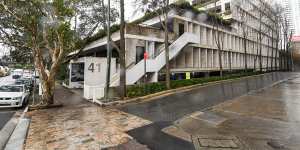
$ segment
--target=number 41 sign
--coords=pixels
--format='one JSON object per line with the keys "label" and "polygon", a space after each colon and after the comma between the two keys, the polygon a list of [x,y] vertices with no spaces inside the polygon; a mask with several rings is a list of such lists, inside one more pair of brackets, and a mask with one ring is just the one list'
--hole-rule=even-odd
{"label": "number 41 sign", "polygon": [[88,69],[89,71],[94,72],[96,69],[97,72],[101,72],[101,64],[100,63],[96,63],[96,64],[92,62],[92,63],[89,64]]}

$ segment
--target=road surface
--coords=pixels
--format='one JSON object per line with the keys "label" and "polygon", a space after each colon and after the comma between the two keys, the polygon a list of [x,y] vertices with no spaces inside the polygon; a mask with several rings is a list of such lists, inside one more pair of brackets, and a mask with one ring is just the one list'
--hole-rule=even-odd
{"label": "road surface", "polygon": [[240,80],[212,85],[196,89],[186,92],[178,93],[147,102],[135,104],[130,104],[123,106],[119,109],[128,113],[144,118],[153,122],[152,124],[129,131],[128,134],[135,138],[140,143],[147,145],[150,149],[165,150],[189,150],[194,149],[194,145],[191,143],[166,134],[161,130],[171,125],[176,121],[181,119],[187,115],[198,111],[202,111],[208,108],[240,96],[250,92],[250,93],[258,89],[267,87],[280,80],[290,77],[292,73],[270,73],[265,75],[257,77],[252,77]]}
{"label": "road surface", "polygon": [[[12,108],[0,108],[0,131],[4,126],[13,116],[16,111],[20,111],[20,109]],[[11,74],[10,76],[2,77],[0,79],[0,86],[9,84],[13,84],[14,82],[14,78],[13,80]]]}

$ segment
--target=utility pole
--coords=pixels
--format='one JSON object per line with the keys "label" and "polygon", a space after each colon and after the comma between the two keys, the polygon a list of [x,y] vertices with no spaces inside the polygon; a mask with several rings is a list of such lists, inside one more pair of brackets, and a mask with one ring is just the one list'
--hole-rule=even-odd
{"label": "utility pole", "polygon": [[109,93],[110,79],[111,57],[110,39],[110,12],[110,0],[108,0],[107,19],[107,67],[106,78],[105,95],[105,100],[108,101],[109,95],[108,97]]}

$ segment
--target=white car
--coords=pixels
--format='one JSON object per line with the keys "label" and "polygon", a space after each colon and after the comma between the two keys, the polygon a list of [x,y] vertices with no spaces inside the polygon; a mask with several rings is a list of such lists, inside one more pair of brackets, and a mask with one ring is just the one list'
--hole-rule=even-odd
{"label": "white car", "polygon": [[12,78],[14,79],[18,79],[22,77],[24,72],[24,70],[22,69],[15,69],[12,73]]}
{"label": "white car", "polygon": [[29,91],[26,87],[25,85],[2,85],[4,86],[0,86],[0,108],[15,107],[21,107],[27,103],[28,101],[29,95]]}
{"label": "white car", "polygon": [[26,78],[32,78],[32,72],[29,70],[24,70],[23,73],[23,77]]}

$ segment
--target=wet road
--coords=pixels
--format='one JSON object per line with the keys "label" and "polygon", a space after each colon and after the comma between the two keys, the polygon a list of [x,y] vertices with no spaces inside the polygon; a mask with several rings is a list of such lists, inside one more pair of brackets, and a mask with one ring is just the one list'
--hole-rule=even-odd
{"label": "wet road", "polygon": [[275,82],[291,76],[291,73],[270,73],[263,76],[255,77],[251,77],[246,79],[230,82],[202,87],[193,90],[188,92],[178,93],[147,102],[138,104],[130,104],[126,106],[120,108],[121,110],[147,119],[154,122],[167,121],[174,121],[182,117],[187,114],[207,108],[231,99],[245,94],[254,90],[263,88],[269,86]]}
{"label": "wet road", "polygon": [[[0,108],[0,130],[2,129],[7,122],[8,121],[9,121],[16,111],[18,111],[17,109],[11,108]],[[4,77],[1,77],[0,80],[0,86],[3,85],[12,84],[14,83],[14,79],[12,79],[12,76],[8,76]]]}
{"label": "wet road", "polygon": [[150,149],[159,150],[186,150],[195,149],[192,143],[183,140],[166,134],[166,133],[160,131],[163,129],[173,124],[174,121],[180,119],[185,116],[194,112],[203,110],[231,99],[238,97],[255,90],[265,88],[280,80],[290,77],[293,74],[289,73],[270,73],[263,76],[253,77],[245,79],[222,83],[199,88],[188,92],[178,93],[147,102],[136,104],[129,104],[120,108],[121,110],[149,120],[155,123],[147,126],[135,129],[128,132],[128,134],[135,138],[139,143],[147,145]]}
{"label": "wet road", "polygon": [[16,112],[9,110],[1,110],[0,113],[0,131],[4,126],[11,118],[14,114]]}

